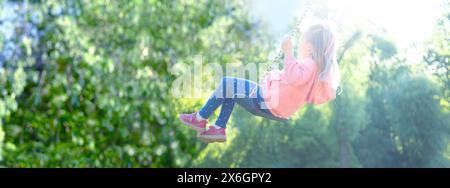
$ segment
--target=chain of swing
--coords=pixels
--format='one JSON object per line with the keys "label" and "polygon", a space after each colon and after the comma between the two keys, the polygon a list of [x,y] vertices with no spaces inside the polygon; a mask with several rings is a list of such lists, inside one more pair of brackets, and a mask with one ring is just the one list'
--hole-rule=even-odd
{"label": "chain of swing", "polygon": [[[283,56],[283,52],[281,48],[280,48],[273,57],[274,58],[271,58],[269,66],[266,68],[265,73],[261,76],[259,80],[262,81],[270,72],[276,68],[278,68],[278,63]],[[308,5],[307,7],[300,17],[297,20],[292,31],[291,32],[288,37],[291,40],[295,38],[300,30],[300,27],[303,21],[308,14],[309,12],[309,10]],[[257,87],[253,88],[250,94],[250,96],[254,96],[255,93],[257,89]]]}

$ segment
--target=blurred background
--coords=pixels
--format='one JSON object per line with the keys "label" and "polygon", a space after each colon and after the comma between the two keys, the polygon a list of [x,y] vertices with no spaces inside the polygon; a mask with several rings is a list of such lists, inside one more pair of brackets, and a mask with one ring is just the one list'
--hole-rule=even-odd
{"label": "blurred background", "polygon": [[[342,73],[342,94],[334,101],[325,105],[304,107],[287,123],[274,122],[255,117],[238,107],[229,123],[228,140],[225,144],[206,144],[197,140],[196,133],[183,126],[178,120],[178,113],[198,110],[211,93],[205,92],[200,98],[190,99],[176,98],[169,93],[176,76],[169,71],[177,63],[192,64],[194,55],[201,55],[204,62],[231,63],[266,63],[269,55],[295,22],[295,16],[304,11],[306,2],[302,0],[221,0],[213,1],[177,0],[173,1],[141,0],[120,1],[112,0],[32,0],[12,1],[0,0],[0,167],[450,167],[450,78],[449,74],[450,38],[450,4],[448,0],[379,1],[361,0],[316,0],[309,8],[314,18],[331,20],[337,24],[340,42],[338,58]],[[205,73],[203,80],[211,81],[211,77]]]}

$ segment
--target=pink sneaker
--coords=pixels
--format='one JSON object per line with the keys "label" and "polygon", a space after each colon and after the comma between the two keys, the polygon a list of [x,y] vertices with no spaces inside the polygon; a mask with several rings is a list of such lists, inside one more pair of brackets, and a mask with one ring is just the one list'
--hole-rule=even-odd
{"label": "pink sneaker", "polygon": [[191,114],[181,114],[179,117],[179,118],[182,122],[195,130],[199,132],[202,132],[206,130],[206,126],[208,122],[209,121],[205,120],[198,121],[196,117],[197,112],[195,112]]}
{"label": "pink sneaker", "polygon": [[198,138],[206,142],[225,142],[226,140],[226,133],[225,128],[221,128],[217,129],[213,127],[210,127],[208,130],[203,132],[198,135]]}

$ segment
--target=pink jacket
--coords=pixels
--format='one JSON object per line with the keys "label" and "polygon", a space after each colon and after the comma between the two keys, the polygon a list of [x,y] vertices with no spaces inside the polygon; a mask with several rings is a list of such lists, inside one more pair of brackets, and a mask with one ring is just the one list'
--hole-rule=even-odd
{"label": "pink jacket", "polygon": [[293,57],[286,57],[284,64],[284,69],[281,71],[272,71],[261,83],[263,97],[267,106],[273,115],[284,118],[288,118],[300,108],[308,103],[317,104],[321,104],[331,100],[335,99],[336,95],[335,90],[331,88],[327,82],[318,82],[317,79],[319,74],[318,67],[314,60],[309,58],[300,60],[299,62]]}

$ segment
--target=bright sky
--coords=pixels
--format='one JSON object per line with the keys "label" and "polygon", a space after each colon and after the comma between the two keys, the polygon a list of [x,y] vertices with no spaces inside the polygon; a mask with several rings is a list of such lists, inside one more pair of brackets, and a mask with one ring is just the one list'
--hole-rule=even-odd
{"label": "bright sky", "polygon": [[[337,19],[345,25],[353,27],[363,23],[372,23],[384,29],[391,38],[397,42],[398,48],[406,47],[414,42],[421,42],[429,37],[432,33],[436,18],[442,15],[443,11],[439,6],[442,0],[321,0],[314,2],[313,6],[322,10],[330,9],[333,13],[328,14]],[[302,6],[298,0],[280,0],[276,1],[270,0],[250,0],[249,4],[254,15],[259,17],[268,22],[273,34],[278,37],[283,36],[287,31],[288,24],[294,19],[298,11]]]}
{"label": "bright sky", "polygon": [[[392,39],[396,41],[399,48],[407,47],[414,42],[419,43],[428,38],[432,33],[436,18],[442,15],[444,9],[440,7],[440,3],[447,0],[314,0],[313,7],[314,10],[321,9],[324,13],[327,9],[331,9],[328,16],[342,23],[344,26],[353,27],[361,25],[360,23],[372,23],[384,29]],[[301,1],[297,0],[247,0],[248,4],[251,8],[252,12],[256,17],[261,18],[266,21],[271,29],[271,33],[278,38],[282,37],[290,31],[289,25],[300,12],[299,10],[303,10],[303,2],[312,0],[305,0]],[[3,3],[3,17],[8,17],[14,15],[10,3]],[[7,37],[13,33],[8,24],[3,24],[0,30]]]}

